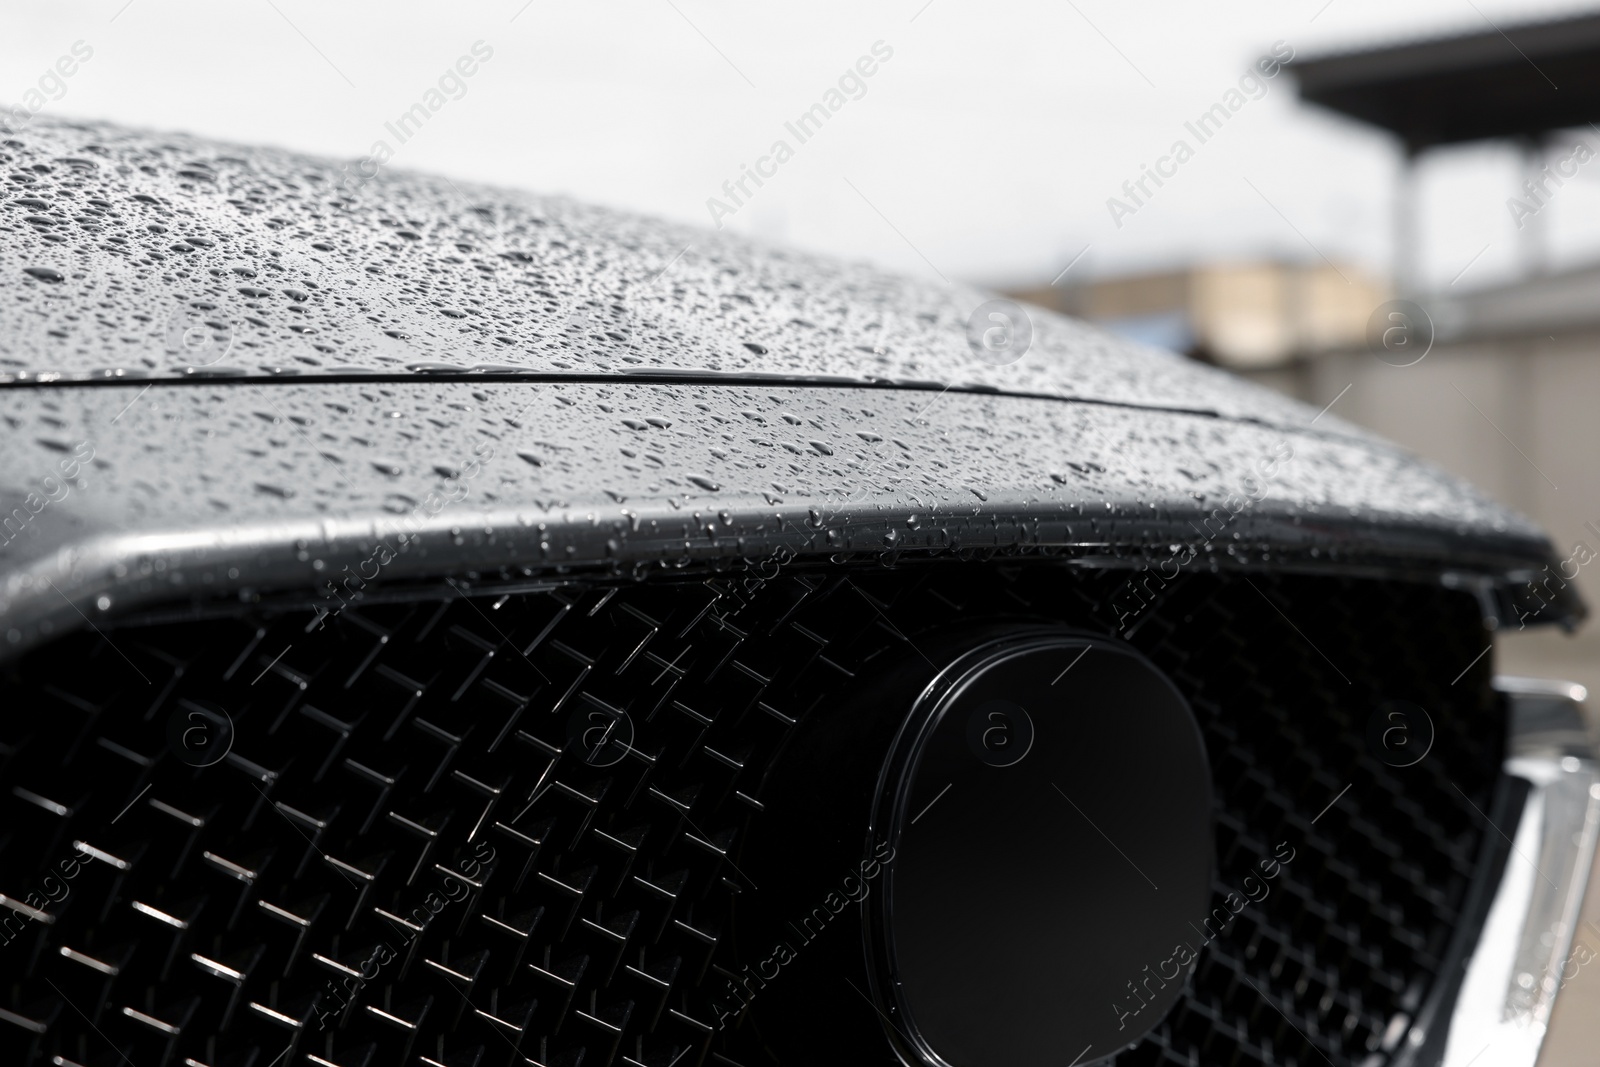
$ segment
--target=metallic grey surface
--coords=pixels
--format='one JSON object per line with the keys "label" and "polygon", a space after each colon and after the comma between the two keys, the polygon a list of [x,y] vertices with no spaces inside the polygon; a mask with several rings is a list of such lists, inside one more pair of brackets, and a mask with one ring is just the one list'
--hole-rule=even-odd
{"label": "metallic grey surface", "polygon": [[[346,593],[443,581],[548,581],[576,571],[633,577],[722,561],[1058,550],[1091,565],[1364,567],[1498,588],[1500,600],[1549,560],[1549,544],[1528,521],[1347,423],[1171,354],[1128,344],[1046,311],[1032,311],[1032,347],[1003,367],[974,357],[966,323],[984,295],[559,201],[399,173],[354,186],[333,165],[284,153],[100,126],[38,123],[0,143],[10,185],[0,212],[0,656],[53,634],[142,607],[285,595],[340,606],[329,580],[360,574]],[[1568,588],[1530,621],[1570,622],[1582,609]]]}
{"label": "metallic grey surface", "polygon": [[[154,377],[540,374],[566,376],[682,373],[908,381],[1217,413],[1285,426],[1302,426],[1312,414],[1293,402],[1172,354],[1117,339],[1079,322],[1033,308],[1032,346],[1019,361],[998,367],[972,355],[967,320],[987,297],[973,288],[915,280],[718,233],[633,217],[560,199],[457,183],[445,178],[391,171],[358,186],[332,161],[181,136],[39,121],[0,143],[0,159],[10,179],[0,204],[0,383]],[[1367,436],[1330,415],[1318,425],[1325,432]]]}
{"label": "metallic grey surface", "polygon": [[[455,577],[530,579],[579,570],[639,577],[710,561],[856,553],[899,556],[1060,548],[1092,565],[1129,567],[1166,560],[1170,569],[1256,563],[1449,571],[1501,582],[1544,561],[1548,548],[1538,530],[1462,483],[1386,447],[1290,434],[1225,420],[1044,400],[915,391],[781,387],[421,382],[24,389],[0,394],[0,448],[7,543],[0,547],[0,648],[14,651],[61,627],[155,603],[291,591],[308,598],[329,579],[356,572],[380,585]],[[363,567],[381,541],[394,558]]]}

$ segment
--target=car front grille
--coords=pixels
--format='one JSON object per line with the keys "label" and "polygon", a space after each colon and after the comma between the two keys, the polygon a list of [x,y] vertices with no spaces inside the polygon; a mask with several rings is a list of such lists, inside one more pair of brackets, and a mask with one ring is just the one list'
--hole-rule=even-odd
{"label": "car front grille", "polygon": [[[738,861],[763,828],[764,781],[797,724],[936,630],[988,620],[1049,621],[1112,634],[1128,575],[1041,561],[790,572],[760,585],[729,579],[554,588],[353,607],[311,626],[308,611],[139,624],[63,637],[9,667],[0,730],[0,894],[0,1038],[3,1063],[254,1065],[645,1065],[785,1062],[754,1014],[719,1030],[714,997],[741,968],[738,917],[764,905]],[[1247,906],[1205,950],[1177,1009],[1117,1064],[1241,1065],[1381,1062],[1441,976],[1484,842],[1505,732],[1476,601],[1438,586],[1354,579],[1193,574],[1167,584],[1127,637],[1185,692],[1203,728],[1215,781],[1218,904],[1281,842],[1296,854],[1265,899]],[[1389,698],[1423,705],[1437,730],[1430,754],[1414,767],[1386,767],[1366,744],[1368,718]],[[213,708],[234,724],[228,757],[199,769],[176,757],[171,732],[200,729],[189,751],[228,742]],[[624,731],[586,757],[574,739],[592,720]],[[888,1046],[839,1048],[838,1062],[890,1062]],[[763,998],[806,997],[778,980]]]}

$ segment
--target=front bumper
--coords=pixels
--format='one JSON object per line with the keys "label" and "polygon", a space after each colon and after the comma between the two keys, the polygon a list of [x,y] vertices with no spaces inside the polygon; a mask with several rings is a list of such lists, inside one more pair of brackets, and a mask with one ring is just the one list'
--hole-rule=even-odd
{"label": "front bumper", "polygon": [[[1523,797],[1494,828],[1509,853],[1500,871],[1478,942],[1463,962],[1464,972],[1448,1023],[1443,1065],[1454,1067],[1534,1067],[1563,981],[1572,978],[1591,953],[1572,946],[1600,826],[1600,767],[1583,718],[1584,687],[1570,683],[1501,676],[1495,684],[1509,702],[1506,774],[1508,790]],[[1429,1045],[1427,1032],[1419,1025],[1407,1037],[1412,1046]]]}

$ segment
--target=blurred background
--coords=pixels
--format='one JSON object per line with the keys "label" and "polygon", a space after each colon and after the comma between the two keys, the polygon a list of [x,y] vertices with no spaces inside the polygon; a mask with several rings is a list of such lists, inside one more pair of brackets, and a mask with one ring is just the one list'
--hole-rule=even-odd
{"label": "blurred background", "polygon": [[[999,290],[1231,370],[1381,432],[1538,519],[1591,604],[1599,604],[1600,472],[1600,4],[1486,0],[1280,0],[1221,4],[922,0],[757,7],[714,0],[315,3],[310,0],[95,0],[11,7],[0,40],[0,102],[23,114],[100,119],[292,149],[552,193]],[[1514,624],[1496,640],[1500,671],[1570,678],[1600,696],[1600,633],[1518,632]],[[1543,1065],[1600,1063],[1600,966],[1581,970],[1561,1004]],[[1578,940],[1600,952],[1600,879],[1596,880]],[[794,128],[819,101],[829,118]],[[771,161],[780,138],[793,155]]]}

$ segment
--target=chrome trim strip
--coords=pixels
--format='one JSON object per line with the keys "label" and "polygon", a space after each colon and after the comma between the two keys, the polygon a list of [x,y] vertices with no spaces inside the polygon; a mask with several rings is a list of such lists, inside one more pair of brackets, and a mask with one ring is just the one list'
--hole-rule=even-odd
{"label": "chrome trim strip", "polygon": [[1572,683],[1502,676],[1494,684],[1508,701],[1508,740],[1505,773],[1529,782],[1529,794],[1511,841],[1511,851],[1486,922],[1470,960],[1450,1021],[1443,1067],[1535,1067],[1564,973],[1573,971],[1570,953],[1600,829],[1600,766],[1583,717],[1584,687]]}

